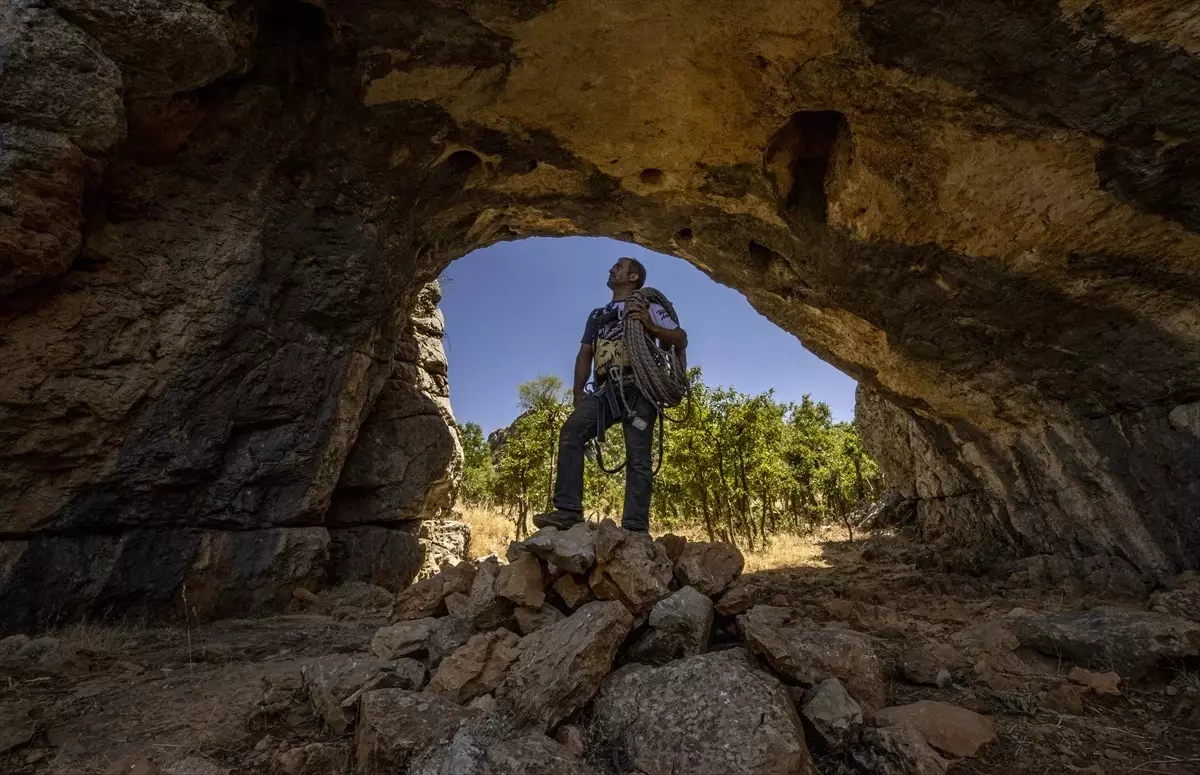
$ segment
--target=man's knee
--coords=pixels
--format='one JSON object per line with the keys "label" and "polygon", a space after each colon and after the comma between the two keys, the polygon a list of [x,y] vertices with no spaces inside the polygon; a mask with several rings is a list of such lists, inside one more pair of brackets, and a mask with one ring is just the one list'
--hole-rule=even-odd
{"label": "man's knee", "polygon": [[560,438],[562,442],[579,442],[586,441],[595,431],[595,424],[596,420],[594,414],[588,411],[585,406],[576,407],[564,423],[560,432]]}

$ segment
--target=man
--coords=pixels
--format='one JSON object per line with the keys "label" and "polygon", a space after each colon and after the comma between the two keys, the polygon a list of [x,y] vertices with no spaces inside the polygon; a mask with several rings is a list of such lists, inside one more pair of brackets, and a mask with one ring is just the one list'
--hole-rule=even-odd
{"label": "man", "polygon": [[[585,444],[597,436],[598,426],[605,428],[622,422],[627,463],[622,527],[631,531],[648,532],[652,479],[651,452],[657,408],[643,396],[634,385],[624,344],[624,322],[630,318],[638,320],[661,345],[682,350],[687,347],[687,335],[662,305],[653,302],[647,306],[626,300],[634,291],[642,288],[646,280],[646,270],[640,261],[622,256],[609,271],[607,285],[613,296],[609,303],[592,311],[587,320],[574,371],[574,410],[560,431],[554,503],[555,511],[533,517],[537,527],[553,526],[564,530],[584,520],[582,500]],[[594,370],[595,392],[588,394],[585,387]]]}

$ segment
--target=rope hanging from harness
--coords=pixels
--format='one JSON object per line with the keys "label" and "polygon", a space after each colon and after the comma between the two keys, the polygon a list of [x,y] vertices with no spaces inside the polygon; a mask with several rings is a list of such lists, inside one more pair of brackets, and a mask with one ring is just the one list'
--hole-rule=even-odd
{"label": "rope hanging from harness", "polygon": [[[663,420],[667,419],[662,410],[679,405],[684,399],[688,398],[688,410],[681,422],[690,417],[690,386],[687,380],[686,358],[684,353],[672,347],[663,349],[640,321],[626,314],[623,327],[623,341],[633,383],[641,394],[654,406]],[[610,376],[598,400],[607,400],[615,414],[631,415],[632,410],[625,396],[624,383],[618,373]],[[673,307],[663,294],[652,288],[636,290],[626,299],[626,311],[630,304],[640,304],[648,310],[651,303],[659,304],[678,326],[679,321]],[[604,466],[602,452],[604,429],[599,418],[595,446],[597,464],[605,473],[614,474],[624,468],[626,460],[611,470]],[[663,462],[665,422],[660,422],[658,430],[658,461],[652,475],[657,474]]]}

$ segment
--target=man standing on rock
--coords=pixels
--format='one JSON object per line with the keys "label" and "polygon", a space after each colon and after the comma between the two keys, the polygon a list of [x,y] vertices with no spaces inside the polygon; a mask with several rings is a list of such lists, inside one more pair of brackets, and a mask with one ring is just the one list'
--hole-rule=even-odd
{"label": "man standing on rock", "polygon": [[[681,351],[687,347],[687,334],[679,325],[666,299],[653,300],[647,305],[625,301],[645,284],[646,270],[640,261],[622,256],[609,271],[607,285],[613,296],[609,303],[590,312],[574,368],[574,410],[560,431],[553,512],[536,515],[532,520],[537,527],[553,526],[564,530],[584,520],[582,500],[585,444],[616,423],[622,422],[626,455],[626,480],[622,526],[629,531],[648,532],[653,471],[651,462],[653,431],[658,412],[654,404],[647,400],[634,384],[624,341],[624,323],[629,317],[636,320],[663,345]],[[593,370],[595,391],[589,394],[585,389]]]}

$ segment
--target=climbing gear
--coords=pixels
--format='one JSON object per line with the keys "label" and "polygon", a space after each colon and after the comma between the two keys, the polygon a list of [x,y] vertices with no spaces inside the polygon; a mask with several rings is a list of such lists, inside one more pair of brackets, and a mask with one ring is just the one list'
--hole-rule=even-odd
{"label": "climbing gear", "polygon": [[[637,416],[625,394],[626,380],[630,381],[653,406],[664,421],[686,422],[691,413],[691,396],[684,351],[659,346],[641,323],[626,314],[623,329],[623,339],[629,366],[628,377],[619,366],[610,368],[603,389],[589,394],[607,402],[613,416],[622,416],[640,430],[644,429],[646,420]],[[679,320],[673,306],[663,293],[653,288],[645,288],[633,292],[626,300],[626,311],[631,303],[641,304],[648,310],[651,303],[660,305],[678,326]],[[605,468],[603,461],[604,426],[602,413],[598,413],[594,450],[597,465],[606,474],[615,474],[625,467],[627,460],[612,469]],[[651,474],[656,476],[663,464],[665,444],[665,422],[658,423],[658,460]],[[685,398],[688,402],[684,417],[678,420],[667,417],[663,409],[680,405]]]}

